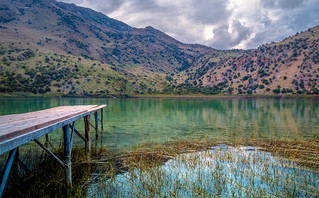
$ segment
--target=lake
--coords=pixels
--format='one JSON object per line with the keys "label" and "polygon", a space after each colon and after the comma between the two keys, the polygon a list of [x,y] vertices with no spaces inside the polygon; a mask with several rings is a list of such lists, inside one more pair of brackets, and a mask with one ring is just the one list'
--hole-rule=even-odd
{"label": "lake", "polygon": [[[229,147],[219,142],[235,141],[240,139],[305,140],[319,137],[319,101],[315,99],[248,99],[230,98],[216,99],[144,98],[122,99],[82,98],[0,98],[0,115],[23,113],[60,106],[71,105],[108,105],[104,110],[104,129],[100,134],[99,139],[93,145],[105,145],[116,149],[127,148],[147,141],[163,142],[206,137],[218,143],[216,147],[211,147],[209,150],[178,155],[165,162],[162,166],[149,167],[142,164],[141,168],[133,168],[123,174],[119,174],[108,180],[101,177],[101,182],[91,183],[88,187],[87,197],[112,197],[141,196],[152,197],[153,193],[159,197],[164,196],[191,197],[200,191],[205,195],[219,195],[223,197],[260,197],[264,195],[286,197],[317,197],[319,192],[318,183],[319,175],[317,170],[301,166],[293,160],[287,160],[284,156],[274,154],[258,148],[240,146],[236,147]],[[291,150],[303,149],[306,154],[305,163],[317,162],[317,151],[312,149],[318,144],[313,142],[311,148],[308,140],[305,145],[292,145]],[[20,154],[26,157],[31,154],[44,152],[33,141],[20,147]],[[49,134],[50,148],[62,145],[63,137],[61,128]],[[80,147],[85,147],[83,142],[79,137],[75,136],[73,145]],[[84,123],[81,119],[76,122],[76,129],[83,133],[84,129]],[[0,156],[0,165],[2,171],[7,154]],[[91,128],[91,135],[94,142],[95,133]],[[36,161],[29,160],[29,166],[33,166]],[[44,137],[40,137],[40,141],[44,142]],[[101,175],[109,173],[101,171]],[[90,121],[94,122],[93,115]]]}
{"label": "lake", "polygon": [[[220,99],[184,99],[176,98],[172,99],[152,98],[117,99],[87,98],[0,98],[0,115],[22,113],[55,107],[65,105],[81,105],[106,104],[107,106],[104,110],[104,129],[98,142],[111,147],[118,147],[134,145],[143,141],[169,141],[179,139],[191,138],[208,136],[208,138],[219,140],[234,140],[241,137],[247,138],[251,137],[258,138],[282,138],[286,139],[309,138],[318,137],[319,132],[319,101],[315,99],[236,99],[232,98]],[[48,134],[52,144],[58,145],[62,140],[62,129]],[[84,125],[82,119],[76,122],[76,128],[83,133]],[[74,143],[80,146],[84,144],[80,139],[77,136]],[[94,130],[91,129],[93,138]],[[93,115],[91,119],[94,123]]]}

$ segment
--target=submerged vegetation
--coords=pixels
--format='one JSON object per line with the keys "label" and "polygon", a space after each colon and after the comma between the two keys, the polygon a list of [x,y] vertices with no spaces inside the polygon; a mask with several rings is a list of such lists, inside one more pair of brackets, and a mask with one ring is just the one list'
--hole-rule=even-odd
{"label": "submerged vegetation", "polygon": [[[192,140],[180,140],[172,142],[162,143],[150,142],[137,145],[128,149],[116,150],[109,148],[93,149],[89,160],[82,149],[75,149],[72,154],[73,189],[72,193],[75,197],[79,196],[100,197],[98,196],[117,197],[125,196],[134,197],[178,197],[182,196],[195,197],[228,196],[278,196],[289,197],[298,196],[315,197],[319,195],[319,138],[296,140],[263,140],[245,139],[229,142],[222,142],[196,138]],[[16,180],[11,190],[6,193],[7,197],[26,196],[38,197],[47,196],[62,196],[68,192],[64,187],[64,175],[63,168],[47,156],[43,155],[42,159],[37,168]],[[57,155],[63,155],[60,150]]]}

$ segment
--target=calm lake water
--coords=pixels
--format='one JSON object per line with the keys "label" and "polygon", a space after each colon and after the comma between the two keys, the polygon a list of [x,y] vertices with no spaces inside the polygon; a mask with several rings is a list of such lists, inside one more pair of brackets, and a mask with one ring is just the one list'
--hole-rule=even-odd
{"label": "calm lake water", "polygon": [[[316,99],[288,99],[284,100],[276,99],[122,99],[66,98],[0,98],[0,115],[23,113],[33,111],[64,105],[81,105],[104,104],[108,105],[104,110],[104,130],[98,142],[113,147],[132,145],[136,144],[144,140],[165,141],[187,138],[191,138],[207,136],[213,139],[227,140],[242,137],[269,138],[281,138],[318,137],[319,133],[319,101]],[[60,144],[62,140],[61,130],[50,133],[49,138],[53,144]],[[76,128],[83,132],[84,125],[82,119],[76,122]],[[84,145],[79,138],[76,137],[75,144]],[[91,128],[92,133],[91,137],[94,137],[94,132]],[[90,119],[94,122],[94,116]]]}
{"label": "calm lake water", "polygon": [[[206,137],[216,140],[235,140],[239,138],[278,139],[319,138],[319,101],[315,99],[234,99],[230,98],[226,99],[127,99],[61,98],[0,98],[0,115],[23,113],[66,105],[99,105],[104,104],[108,105],[104,110],[104,129],[101,133],[99,140],[92,145],[99,145],[104,144],[109,147],[124,148],[146,141],[153,141],[162,142],[187,138]],[[261,196],[266,193],[277,196],[286,197],[287,193],[303,197],[308,197],[308,191],[316,196],[318,192],[318,173],[309,171],[278,157],[274,158],[270,153],[254,150],[249,150],[240,148],[221,149],[216,156],[217,151],[213,148],[208,152],[209,156],[202,156],[203,152],[182,155],[169,161],[155,170],[151,169],[151,173],[158,173],[162,176],[167,176],[162,180],[169,184],[165,189],[173,188],[177,181],[184,186],[179,192],[183,197],[192,197],[192,185],[210,189],[212,194],[219,193],[225,197],[231,196],[248,197],[249,193]],[[115,183],[111,185],[107,182],[100,187],[100,183],[90,185],[88,196],[105,197],[106,193],[111,196],[122,196],[116,193],[122,193],[131,195],[133,189],[125,179],[129,179],[129,173],[125,173],[114,178]],[[49,134],[51,146],[56,147],[62,144],[62,130],[60,129]],[[21,153],[34,153],[30,150],[42,151],[33,141],[19,148]],[[145,172],[135,171],[132,175],[136,175],[137,181],[132,183],[138,187],[142,183],[149,182],[143,180]],[[194,167],[190,162],[184,160],[185,156],[196,159],[204,163]],[[239,191],[232,182],[239,183],[245,186],[250,192]],[[84,123],[81,119],[76,122],[77,131],[84,132]],[[73,145],[84,147],[83,141],[75,135]],[[4,164],[7,154],[0,156],[0,165],[2,171]],[[273,181],[274,183],[263,182],[259,179],[267,177],[266,181]],[[91,129],[93,141],[96,133]],[[203,184],[198,182],[197,178],[202,178]],[[179,177],[186,174],[186,180]],[[44,137],[40,137],[40,141],[44,142]],[[183,159],[184,165],[177,159]],[[265,175],[265,169],[271,172]],[[147,196],[147,191],[141,191]],[[115,189],[109,190],[110,185]],[[93,115],[91,121],[95,122]],[[145,175],[151,175],[147,171]],[[296,182],[295,178],[301,178]],[[285,181],[294,181],[289,183]]]}

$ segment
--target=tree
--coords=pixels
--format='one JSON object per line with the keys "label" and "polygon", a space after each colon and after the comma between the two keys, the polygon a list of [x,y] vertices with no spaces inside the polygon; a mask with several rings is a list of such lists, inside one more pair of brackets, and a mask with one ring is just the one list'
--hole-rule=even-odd
{"label": "tree", "polygon": [[273,89],[273,91],[275,94],[279,94],[280,92],[280,88],[276,89]]}
{"label": "tree", "polygon": [[229,95],[230,94],[231,95],[233,91],[233,88],[231,87],[229,87],[227,91]]}

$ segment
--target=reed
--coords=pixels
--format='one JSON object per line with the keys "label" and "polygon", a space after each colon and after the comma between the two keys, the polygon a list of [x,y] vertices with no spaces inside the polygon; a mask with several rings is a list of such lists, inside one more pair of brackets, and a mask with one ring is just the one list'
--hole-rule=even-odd
{"label": "reed", "polygon": [[[132,147],[119,150],[105,147],[97,149],[92,149],[91,158],[87,159],[84,150],[80,148],[73,149],[72,158],[73,189],[71,193],[73,197],[91,196],[96,197],[121,197],[125,196],[132,197],[216,197],[222,196],[247,197],[261,197],[265,196],[274,197],[293,197],[298,196],[315,197],[319,196],[319,138],[290,140],[281,139],[277,140],[268,139],[260,140],[252,138],[229,141],[223,141],[211,140],[206,137],[202,138],[197,137],[190,140],[182,139],[165,143],[151,142],[140,143]],[[67,192],[64,183],[64,169],[51,158],[43,154],[39,161],[35,163],[31,152],[28,158],[33,164],[37,164],[33,170],[15,180],[10,191],[6,192],[5,197],[58,197],[65,196]],[[63,156],[62,149],[57,149],[56,154],[61,157]],[[250,150],[248,146],[255,148]]]}
{"label": "reed", "polygon": [[[319,154],[318,139],[298,140],[242,140],[224,145],[213,143],[208,140],[196,140],[189,141],[183,140],[162,144],[155,143],[140,145],[120,154],[113,156],[104,156],[100,159],[103,165],[98,168],[99,179],[95,186],[89,190],[89,195],[96,196],[121,197],[125,196],[134,197],[217,197],[221,196],[246,197],[262,197],[266,196],[273,197],[315,197],[319,196],[319,188],[318,184],[319,174]],[[122,166],[113,165],[115,161]],[[254,146],[253,150],[246,146]]]}

